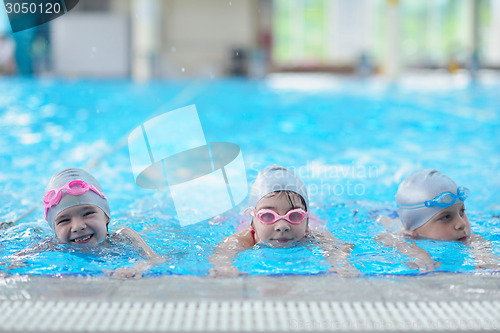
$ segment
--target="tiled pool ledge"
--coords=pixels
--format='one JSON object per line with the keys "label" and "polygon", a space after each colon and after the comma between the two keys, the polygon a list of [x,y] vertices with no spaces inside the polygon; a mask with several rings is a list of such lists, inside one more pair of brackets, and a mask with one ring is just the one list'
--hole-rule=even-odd
{"label": "tiled pool ledge", "polygon": [[457,301],[493,301],[500,300],[500,273],[461,274],[436,273],[424,276],[392,276],[353,278],[340,278],[334,275],[292,276],[250,276],[235,278],[217,279],[195,276],[168,276],[144,278],[137,280],[119,280],[106,277],[77,277],[67,276],[62,278],[50,277],[13,275],[8,277],[0,277],[0,301],[42,300],[145,301],[220,300],[286,300],[345,301]]}
{"label": "tiled pool ledge", "polygon": [[115,280],[107,278],[92,278],[72,277],[58,278],[15,276],[0,279],[0,332],[162,332],[177,331],[181,332],[300,331],[424,331],[432,330],[475,331],[500,330],[500,275],[490,274],[467,275],[463,274],[433,274],[420,277],[340,278],[332,276],[243,277],[235,279],[212,279],[189,276],[169,276],[136,280]]}

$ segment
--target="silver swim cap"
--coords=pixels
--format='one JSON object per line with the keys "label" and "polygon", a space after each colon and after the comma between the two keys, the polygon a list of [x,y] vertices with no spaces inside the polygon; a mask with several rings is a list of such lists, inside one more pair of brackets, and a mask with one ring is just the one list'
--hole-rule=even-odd
{"label": "silver swim cap", "polygon": [[[108,201],[93,191],[88,191],[80,195],[69,195],[65,192],[63,192],[60,200],[56,205],[49,208],[47,212],[46,219],[50,227],[54,230],[54,219],[59,213],[68,208],[80,205],[93,205],[99,207],[110,218],[110,210]],[[44,198],[49,191],[59,189],[70,182],[76,180],[81,180],[90,185],[92,185],[102,193],[102,189],[98,181],[94,177],[84,170],[76,168],[68,168],[60,171],[53,175],[45,190]]]}
{"label": "silver swim cap", "polygon": [[[425,202],[425,201],[434,199],[437,196],[445,192],[450,192],[457,195],[458,186],[452,179],[436,170],[432,169],[425,169],[410,175],[399,185],[396,195],[396,199],[398,206],[403,205],[412,205]],[[397,211],[403,225],[407,231],[412,231],[422,226],[444,208],[437,206],[427,207],[423,207],[408,209],[409,208],[398,207]],[[464,202],[459,199],[459,202]]]}
{"label": "silver swim cap", "polygon": [[291,191],[300,195],[306,203],[306,209],[309,205],[307,191],[305,186],[292,170],[277,165],[273,165],[260,171],[255,181],[250,190],[249,201],[249,206],[256,207],[259,200],[270,193],[277,191]]}

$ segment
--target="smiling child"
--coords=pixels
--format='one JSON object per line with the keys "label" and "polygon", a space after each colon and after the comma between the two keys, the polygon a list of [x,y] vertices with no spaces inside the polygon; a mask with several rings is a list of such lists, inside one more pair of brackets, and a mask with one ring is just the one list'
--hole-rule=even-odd
{"label": "smiling child", "polygon": [[46,188],[43,200],[44,206],[45,218],[57,238],[57,242],[49,238],[33,246],[12,255],[12,259],[22,260],[24,256],[39,252],[56,250],[55,244],[60,243],[69,244],[80,247],[111,246],[115,243],[127,243],[140,250],[147,260],[139,260],[133,266],[120,268],[110,271],[104,271],[109,275],[119,278],[140,278],[144,272],[155,265],[164,262],[165,258],[156,253],[153,249],[146,244],[139,234],[130,228],[124,228],[114,233],[108,233],[108,226],[111,216],[108,201],[99,183],[94,177],[84,170],[76,168],[68,168],[55,173]]}

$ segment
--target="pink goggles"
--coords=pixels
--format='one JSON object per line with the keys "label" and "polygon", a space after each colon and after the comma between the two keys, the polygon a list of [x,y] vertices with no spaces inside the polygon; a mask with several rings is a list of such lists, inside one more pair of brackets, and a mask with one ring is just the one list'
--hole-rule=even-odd
{"label": "pink goggles", "polygon": [[74,180],[57,189],[49,191],[44,197],[43,202],[44,200],[45,214],[45,218],[47,218],[47,213],[50,208],[56,206],[60,202],[62,195],[62,191],[65,190],[67,194],[74,195],[81,195],[91,190],[103,198],[107,200],[106,196],[94,186],[90,184],[88,184],[82,180]]}
{"label": "pink goggles", "polygon": [[250,212],[251,215],[258,218],[262,223],[267,224],[272,224],[279,220],[284,219],[290,223],[295,224],[299,224],[308,216],[307,212],[300,208],[288,211],[284,216],[280,215],[273,210],[269,209],[262,209],[257,212],[253,208]]}

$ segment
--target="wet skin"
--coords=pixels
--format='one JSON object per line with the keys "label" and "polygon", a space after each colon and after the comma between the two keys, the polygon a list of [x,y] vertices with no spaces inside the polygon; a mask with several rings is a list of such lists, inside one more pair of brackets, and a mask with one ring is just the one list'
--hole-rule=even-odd
{"label": "wet skin", "polygon": [[54,220],[54,226],[55,234],[61,242],[81,246],[94,246],[99,244],[106,240],[107,232],[107,224],[110,220],[105,213],[98,207],[91,205],[80,205],[78,206],[70,207],[59,213]]}
{"label": "wet skin", "polygon": [[[273,247],[287,247],[302,239],[308,231],[308,219],[306,218],[298,224],[293,224],[284,219],[281,219],[272,224],[265,224],[256,217],[254,217],[252,221],[252,226],[255,231],[256,243],[259,241]],[[307,209],[302,204],[295,200],[291,202],[290,198],[285,195],[277,195],[273,196],[266,196],[259,201],[256,207],[256,212],[262,209],[270,209],[283,216],[291,210],[298,208]]]}
{"label": "wet skin", "polygon": [[464,207],[464,203],[456,203],[458,204],[445,208],[435,215],[427,222],[422,226],[411,232],[411,236],[417,236],[440,240],[453,241],[466,241],[471,234],[471,229],[469,220]]}

